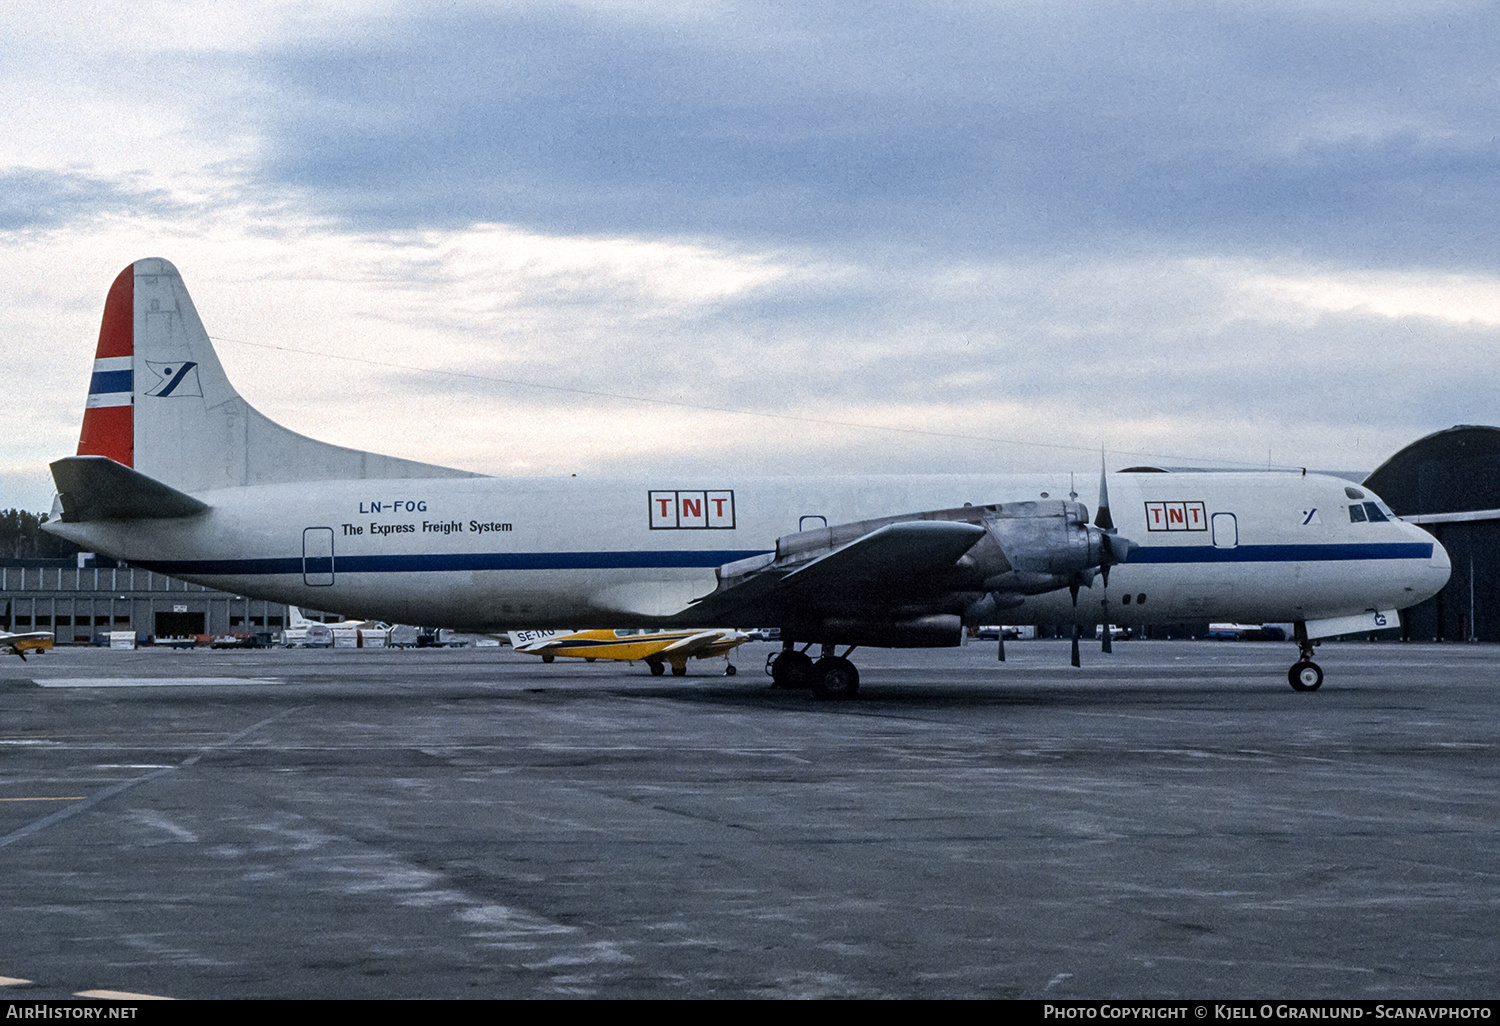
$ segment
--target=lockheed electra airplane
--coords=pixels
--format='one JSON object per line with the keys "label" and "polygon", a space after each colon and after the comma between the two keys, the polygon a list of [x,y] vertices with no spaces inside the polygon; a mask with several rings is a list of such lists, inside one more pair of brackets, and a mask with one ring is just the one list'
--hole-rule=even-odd
{"label": "lockheed electra airplane", "polygon": [[241,594],[397,622],[438,623],[478,633],[598,625],[676,630],[734,625],[779,626],[784,645],[769,666],[774,683],[848,697],[859,687],[853,648],[957,646],[968,624],[1073,624],[1075,648],[1080,627],[1197,621],[1293,622],[1300,656],[1288,675],[1294,689],[1316,690],[1324,674],[1311,658],[1317,639],[1398,625],[1398,611],[1434,595],[1449,578],[1449,557],[1431,535],[1394,517],[1376,496],[1341,479],[1296,472],[1120,472],[1101,475],[1094,517],[1073,490],[1071,475],[754,478],[719,470],[698,479],[667,473],[641,480],[495,478],[318,442],[277,425],[248,405],[228,381],[176,268],[163,259],[143,259],[124,269],[109,288],[77,454],[51,464],[59,495],[46,529],[85,547],[174,577]]}

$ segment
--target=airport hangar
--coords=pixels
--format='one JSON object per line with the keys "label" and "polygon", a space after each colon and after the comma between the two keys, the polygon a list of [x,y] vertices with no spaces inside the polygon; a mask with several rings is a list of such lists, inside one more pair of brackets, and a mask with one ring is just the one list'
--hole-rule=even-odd
{"label": "airport hangar", "polygon": [[1449,553],[1453,572],[1446,587],[1430,600],[1403,612],[1402,635],[1413,640],[1436,640],[1500,642],[1500,427],[1461,425],[1426,436],[1397,452],[1363,481],[1399,516],[1420,524],[1435,536]]}
{"label": "airport hangar", "polygon": [[[1420,523],[1444,545],[1452,559],[1453,577],[1437,596],[1403,613],[1402,626],[1379,636],[1415,640],[1469,640],[1500,642],[1500,427],[1460,425],[1422,438],[1393,455],[1363,481],[1401,517]],[[83,554],[69,559],[24,559],[0,563],[0,611],[8,607],[10,631],[53,630],[58,644],[90,643],[101,630],[135,630],[139,636],[225,635],[278,632],[287,625],[287,606],[190,584],[151,571]],[[1208,624],[1152,625],[1146,637],[1189,637],[1206,635]],[[304,609],[311,620],[339,621],[343,614]]]}

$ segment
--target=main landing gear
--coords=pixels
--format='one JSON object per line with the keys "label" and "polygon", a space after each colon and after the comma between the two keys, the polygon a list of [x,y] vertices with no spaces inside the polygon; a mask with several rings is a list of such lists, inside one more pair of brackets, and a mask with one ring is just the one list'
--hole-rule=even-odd
{"label": "main landing gear", "polygon": [[1288,670],[1288,680],[1291,687],[1298,691],[1316,691],[1323,683],[1323,672],[1320,666],[1312,660],[1313,651],[1317,643],[1305,638],[1298,638],[1299,650],[1299,660]]}
{"label": "main landing gear", "polygon": [[785,641],[781,652],[767,656],[766,670],[775,688],[811,690],[815,697],[830,699],[853,698],[857,692],[859,683],[858,670],[848,658],[856,646],[850,646],[842,656],[834,655],[834,645],[823,643],[820,658],[815,662],[807,653],[808,645],[796,652],[791,641]]}

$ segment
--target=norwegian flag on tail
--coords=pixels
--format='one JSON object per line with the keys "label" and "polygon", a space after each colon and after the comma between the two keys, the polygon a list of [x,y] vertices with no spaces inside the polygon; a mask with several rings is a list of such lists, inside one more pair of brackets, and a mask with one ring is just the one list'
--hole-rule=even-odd
{"label": "norwegian flag on tail", "polygon": [[77,454],[103,456],[128,467],[133,466],[134,452],[133,400],[134,390],[134,267],[133,263],[119,274],[109,290],[103,316]]}

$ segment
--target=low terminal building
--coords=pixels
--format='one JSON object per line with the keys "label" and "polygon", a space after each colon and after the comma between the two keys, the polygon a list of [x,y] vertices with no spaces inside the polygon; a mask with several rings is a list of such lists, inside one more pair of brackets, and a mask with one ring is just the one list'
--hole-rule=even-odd
{"label": "low terminal building", "polygon": [[[190,584],[158,573],[82,554],[74,559],[23,559],[0,565],[0,626],[8,622],[11,632],[52,630],[57,644],[90,644],[103,632],[132,630],[139,638],[278,633],[289,623],[286,605]],[[302,610],[312,620],[338,621],[343,617],[318,610]]]}

